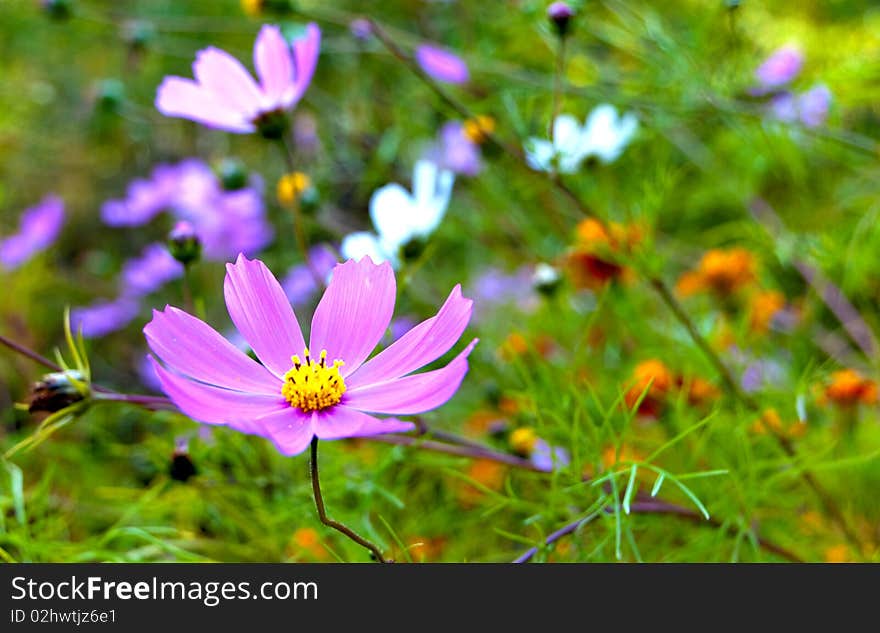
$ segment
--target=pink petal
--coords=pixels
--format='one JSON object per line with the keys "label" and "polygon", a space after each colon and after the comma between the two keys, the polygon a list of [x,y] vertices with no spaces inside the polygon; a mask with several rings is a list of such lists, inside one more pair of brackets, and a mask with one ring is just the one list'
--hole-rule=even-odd
{"label": "pink petal", "polygon": [[260,31],[256,40],[254,50],[254,61],[256,70],[261,82],[262,89],[267,98],[274,103],[286,106],[290,105],[294,92],[294,72],[291,48],[277,26],[264,25]]}
{"label": "pink petal", "polygon": [[384,414],[405,415],[423,413],[444,404],[458,389],[468,369],[467,357],[479,339],[475,339],[447,365],[440,369],[380,383],[350,389],[344,394],[343,402],[345,406],[367,412]]}
{"label": "pink petal", "polygon": [[164,392],[183,413],[200,422],[227,425],[242,432],[261,435],[261,427],[254,421],[281,409],[290,409],[288,403],[280,396],[270,396],[232,391],[199,383],[172,373],[163,367],[151,356],[150,361],[158,377]]}
{"label": "pink petal", "polygon": [[339,405],[316,413],[314,427],[315,435],[324,440],[330,440],[354,437],[362,437],[388,433],[407,432],[414,429],[415,425],[409,422],[405,422],[392,418],[382,420],[348,407]]}
{"label": "pink petal", "polygon": [[350,388],[360,385],[368,385],[398,378],[429,364],[443,355],[459,340],[471,317],[473,301],[462,297],[461,286],[457,284],[436,316],[424,321],[412,329],[386,349],[368,361],[352,374],[347,383]]}
{"label": "pink petal", "polygon": [[145,326],[144,332],[151,350],[172,370],[198,381],[230,389],[275,396],[280,394],[281,384],[277,378],[230,343],[206,323],[176,308],[168,306],[164,312],[153,310],[153,320]]}
{"label": "pink petal", "polygon": [[314,413],[304,413],[299,410],[288,406],[283,410],[271,413],[259,419],[256,423],[261,429],[260,434],[272,440],[278,450],[284,455],[294,455],[300,453],[308,447],[314,435]]}
{"label": "pink petal", "polygon": [[215,94],[219,102],[231,110],[237,111],[246,120],[250,120],[257,116],[264,104],[264,99],[259,87],[243,65],[235,57],[213,46],[198,52],[193,67],[195,78],[203,88]]}
{"label": "pink petal", "polygon": [[164,79],[158,90],[155,105],[163,115],[189,119],[211,127],[235,133],[250,133],[256,128],[239,113],[225,105],[218,104],[216,96],[189,79],[171,76]]}
{"label": "pink petal", "polygon": [[295,315],[279,283],[265,265],[260,260],[249,260],[240,254],[235,264],[228,264],[224,287],[225,300],[232,321],[265,366],[280,378],[292,367],[291,355],[302,355],[305,348],[303,336]]}
{"label": "pink petal", "polygon": [[375,264],[366,256],[356,263],[353,259],[334,267],[330,283],[314,313],[311,330],[310,350],[315,357],[326,348],[328,360],[342,359],[345,363],[340,373],[344,377],[354,372],[370,354],[386,331],[392,317],[396,295],[396,284],[393,271],[389,263]]}
{"label": "pink petal", "polygon": [[305,92],[310,83],[316,67],[319,54],[321,35],[319,27],[314,23],[309,23],[306,28],[306,35],[293,42],[293,52],[295,69],[294,74],[295,87],[292,102],[298,101]]}

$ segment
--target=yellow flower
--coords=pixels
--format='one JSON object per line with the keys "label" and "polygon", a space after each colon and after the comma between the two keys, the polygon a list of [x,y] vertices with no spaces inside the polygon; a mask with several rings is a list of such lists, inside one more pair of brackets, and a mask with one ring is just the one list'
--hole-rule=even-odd
{"label": "yellow flower", "polygon": [[479,115],[465,121],[462,129],[463,133],[472,143],[481,144],[494,132],[496,125],[495,121],[492,117],[485,115]]}
{"label": "yellow flower", "polygon": [[510,435],[509,442],[511,449],[516,453],[523,456],[529,456],[533,451],[539,438],[533,428],[527,427],[523,427],[514,430]]}
{"label": "yellow flower", "polygon": [[277,184],[277,196],[279,203],[285,206],[292,206],[302,195],[306,191],[311,187],[311,180],[309,176],[302,172],[291,172],[281,177]]}
{"label": "yellow flower", "polygon": [[240,3],[243,11],[247,16],[256,17],[260,15],[263,9],[263,0],[241,0]]}

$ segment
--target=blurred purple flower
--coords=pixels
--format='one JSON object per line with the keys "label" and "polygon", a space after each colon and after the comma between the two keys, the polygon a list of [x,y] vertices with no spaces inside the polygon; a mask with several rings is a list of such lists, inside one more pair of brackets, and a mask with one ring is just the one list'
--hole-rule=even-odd
{"label": "blurred purple flower", "polygon": [[566,468],[570,463],[570,457],[567,451],[563,448],[549,445],[545,440],[539,438],[536,443],[529,457],[530,460],[535,467],[545,472],[551,472],[555,469]]}
{"label": "blurred purple flower", "polygon": [[238,60],[224,51],[211,46],[198,52],[193,66],[194,80],[173,76],[165,77],[157,92],[156,107],[163,115],[190,119],[210,127],[236,133],[249,133],[258,130],[278,113],[291,109],[303,96],[311,80],[317,63],[321,34],[317,25],[311,23],[306,28],[306,35],[290,44],[277,26],[264,25],[254,43],[254,63],[259,80],[259,85]]}
{"label": "blurred purple flower", "polygon": [[123,328],[131,322],[137,315],[139,311],[139,303],[136,297],[123,296],[114,300],[102,300],[85,307],[74,308],[71,312],[71,324],[75,332],[81,328],[84,338],[93,338],[100,337]]}
{"label": "blurred purple flower", "polygon": [[787,84],[793,80],[799,73],[803,65],[804,57],[800,50],[791,46],[786,46],[778,49],[767,58],[755,71],[755,77],[759,84],[754,94],[765,94],[771,90]]}
{"label": "blurred purple flower", "polygon": [[469,70],[464,60],[447,50],[431,44],[422,44],[415,50],[415,59],[423,71],[432,78],[438,81],[454,84],[466,83],[469,79]]}
{"label": "blurred purple flower", "polygon": [[822,125],[826,121],[832,98],[832,95],[828,87],[823,84],[818,84],[802,94],[794,94],[788,91],[777,94],[770,101],[769,106],[770,112],[775,119],[788,123],[800,122],[807,127],[814,128]]}
{"label": "blurred purple flower", "polygon": [[831,90],[825,84],[817,84],[809,90],[801,95],[799,99],[800,113],[800,120],[806,126],[811,128],[820,126],[826,121],[832,98]]}
{"label": "blurred purple flower", "polygon": [[456,121],[445,123],[441,128],[438,141],[428,150],[427,157],[441,167],[455,173],[470,176],[475,176],[482,170],[482,165],[479,145],[475,143],[465,134],[463,123]]}
{"label": "blurred purple flower", "polygon": [[266,220],[262,194],[262,181],[255,176],[245,188],[229,191],[224,189],[220,180],[207,164],[197,159],[187,159],[175,165],[160,165],[155,168],[149,180],[137,180],[129,187],[126,199],[108,201],[102,208],[103,221],[112,226],[140,226],[165,210],[179,220],[187,221],[192,225],[202,245],[204,258],[214,261],[229,261],[242,252],[248,255],[255,255],[273,240],[272,228]]}
{"label": "blurred purple flower", "polygon": [[[317,293],[318,289],[313,273],[306,264],[300,264],[291,268],[281,281],[281,285],[289,301],[295,307],[305,304]],[[320,244],[310,248],[309,254],[310,260],[316,272],[322,279],[326,279],[337,262],[336,255],[328,245]]]}
{"label": "blurred purple flower", "polygon": [[531,312],[538,304],[539,298],[534,289],[532,281],[533,271],[528,267],[524,266],[512,273],[506,273],[496,268],[488,268],[473,281],[471,293],[475,302],[474,320],[482,319],[487,311],[503,306],[515,305],[518,309],[524,312]]}
{"label": "blurred purple flower", "polygon": [[152,172],[150,179],[138,179],[130,182],[125,200],[110,200],[103,205],[101,211],[103,221],[109,226],[138,226],[148,222],[172,204],[173,196],[177,187],[177,169],[169,165],[158,165]]}
{"label": "blurred purple flower", "polygon": [[153,292],[168,282],[181,276],[184,271],[184,266],[172,256],[165,245],[159,243],[155,243],[147,246],[139,257],[129,260],[124,264],[121,276],[124,297],[139,297]]}
{"label": "blurred purple flower", "polygon": [[60,197],[53,195],[48,195],[39,204],[26,210],[21,216],[18,232],[0,241],[0,264],[7,269],[12,270],[25,263],[35,254],[46,249],[56,240],[64,221],[64,203]]}
{"label": "blurred purple flower", "polygon": [[364,18],[356,18],[349,23],[349,30],[353,37],[359,40],[364,41],[370,38],[372,34],[372,27],[370,21]]}

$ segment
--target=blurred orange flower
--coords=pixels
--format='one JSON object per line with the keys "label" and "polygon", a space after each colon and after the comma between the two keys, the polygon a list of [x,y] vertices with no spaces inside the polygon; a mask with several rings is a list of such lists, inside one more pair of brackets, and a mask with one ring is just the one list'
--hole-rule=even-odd
{"label": "blurred orange flower", "polygon": [[792,439],[801,437],[805,434],[807,427],[806,423],[798,421],[788,424],[784,424],[781,418],[776,410],[771,408],[764,411],[761,417],[753,422],[750,428],[751,432],[761,435],[770,434],[774,434],[783,437]]}
{"label": "blurred orange flower", "polygon": [[[466,473],[467,477],[482,486],[491,490],[500,490],[504,482],[506,471],[505,466],[494,461],[483,459],[473,461]],[[467,482],[460,482],[457,492],[459,502],[466,507],[479,503],[485,495],[484,491]]]}
{"label": "blurred orange flower", "polygon": [[[642,415],[655,416],[659,414],[663,401],[674,383],[674,378],[672,373],[663,362],[657,359],[650,359],[638,363],[634,369],[630,382],[631,386],[626,393],[624,399],[627,407],[631,409],[638,405],[638,413]],[[639,402],[644,393],[644,398]]]}
{"label": "blurred orange flower", "polygon": [[704,254],[696,270],[684,273],[679,280],[676,287],[679,294],[686,296],[703,291],[712,291],[722,296],[734,292],[756,280],[756,263],[752,253],[740,247],[732,249],[712,249]]}
{"label": "blurred orange flower", "polygon": [[854,369],[843,369],[832,373],[830,383],[825,387],[824,396],[830,401],[842,406],[853,406],[860,403],[867,404],[875,404],[878,400],[878,389],[875,381],[866,378]]}
{"label": "blurred orange flower", "polygon": [[287,547],[288,556],[300,558],[305,553],[310,559],[323,560],[329,559],[329,553],[322,543],[318,532],[312,528],[299,528],[293,534]]}
{"label": "blurred orange flower", "polygon": [[752,295],[749,301],[749,326],[752,331],[759,334],[767,332],[774,317],[778,313],[785,307],[786,303],[784,295],[777,291],[759,291]]}
{"label": "blurred orange flower", "polygon": [[616,255],[622,252],[631,250],[642,240],[642,231],[638,226],[613,223],[604,224],[592,218],[588,218],[577,225],[575,232],[575,241],[573,247],[565,257],[564,267],[575,287],[582,288],[596,289],[613,280],[619,280],[627,276],[628,270],[615,261]]}

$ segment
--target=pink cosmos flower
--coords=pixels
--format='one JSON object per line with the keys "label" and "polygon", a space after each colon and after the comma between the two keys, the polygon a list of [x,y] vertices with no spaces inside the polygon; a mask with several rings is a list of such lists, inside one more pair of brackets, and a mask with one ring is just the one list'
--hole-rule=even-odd
{"label": "pink cosmos flower", "polygon": [[228,264],[224,292],[229,315],[262,364],[251,359],[204,322],[174,307],[155,312],[144,330],[149,347],[165,365],[150,357],[164,391],[185,414],[204,423],[227,425],[239,431],[269,438],[283,454],[294,455],[308,447],[313,437],[328,440],[413,430],[415,425],[392,418],[379,419],[371,415],[411,415],[429,411],[445,403],[457,391],[468,369],[467,358],[476,343],[476,338],[445,367],[417,374],[411,373],[438,359],[458,341],[470,319],[473,301],[462,297],[460,286],[454,288],[437,315],[421,323],[374,357],[367,359],[389,326],[395,304],[396,282],[390,263],[376,265],[367,257],[335,266],[330,283],[312,317],[308,346],[281,285],[262,262],[239,256],[235,264]]}
{"label": "pink cosmos flower", "polygon": [[430,44],[422,44],[415,50],[415,59],[424,72],[434,79],[440,81],[453,84],[463,84],[469,80],[469,70],[465,61],[453,53],[440,47]]}
{"label": "pink cosmos flower", "polygon": [[190,119],[210,127],[237,133],[247,133],[277,125],[276,114],[290,109],[300,100],[309,85],[316,66],[320,43],[320,30],[316,24],[310,23],[306,28],[305,36],[289,44],[277,26],[264,25],[254,43],[254,63],[259,82],[255,81],[240,62],[225,51],[212,47],[199,51],[193,64],[194,80],[174,76],[166,77],[157,91],[156,108],[165,115]]}

